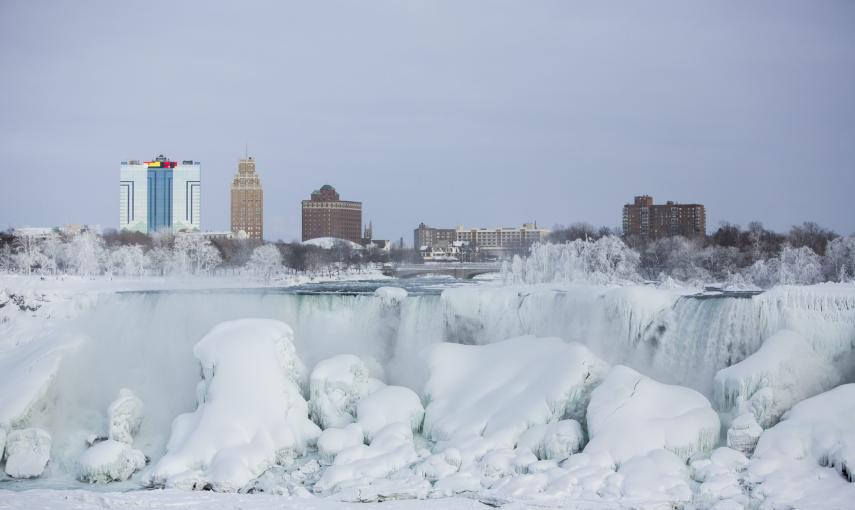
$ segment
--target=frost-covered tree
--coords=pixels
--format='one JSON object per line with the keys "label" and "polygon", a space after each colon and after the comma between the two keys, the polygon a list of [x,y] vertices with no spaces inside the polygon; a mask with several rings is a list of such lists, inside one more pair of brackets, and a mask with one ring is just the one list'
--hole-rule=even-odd
{"label": "frost-covered tree", "polygon": [[44,258],[44,268],[52,273],[56,274],[59,268],[59,262],[64,252],[65,247],[59,235],[54,234],[50,235],[40,242],[39,248]]}
{"label": "frost-covered tree", "polygon": [[265,244],[254,249],[247,266],[251,273],[264,279],[265,283],[269,283],[270,279],[282,268],[282,255],[279,249],[273,244]]}
{"label": "frost-covered tree", "polygon": [[640,259],[639,254],[627,246],[616,236],[606,236],[594,241],[578,239],[564,244],[535,244],[527,257],[515,256],[511,262],[502,266],[505,280],[512,283],[557,283],[584,282],[606,284],[640,280],[638,270]]}
{"label": "frost-covered tree", "polygon": [[39,240],[33,236],[25,235],[15,235],[13,242],[14,250],[13,261],[18,270],[29,275],[31,275],[33,268],[44,266],[45,258],[40,249],[39,244]]}
{"label": "frost-covered tree", "polygon": [[850,278],[855,277],[855,236],[846,236],[837,238],[829,242],[826,248],[826,254],[824,260],[824,272],[826,280],[846,281]]}
{"label": "frost-covered tree", "polygon": [[222,259],[219,252],[212,244],[209,240],[200,235],[191,233],[176,235],[173,252],[174,258],[173,269],[185,274],[198,274],[201,272],[208,272],[221,263]]}
{"label": "frost-covered tree", "polygon": [[89,277],[93,275],[100,274],[105,255],[105,251],[103,239],[99,236],[91,232],[87,231],[74,236],[67,246],[65,253],[68,265],[77,275]]}
{"label": "frost-covered tree", "polygon": [[106,269],[109,274],[115,274],[128,277],[140,277],[145,273],[146,263],[146,257],[142,246],[138,245],[122,245],[113,249],[106,258]]}
{"label": "frost-covered tree", "polygon": [[0,271],[5,272],[10,272],[14,269],[15,265],[11,245],[7,243],[0,247]]}

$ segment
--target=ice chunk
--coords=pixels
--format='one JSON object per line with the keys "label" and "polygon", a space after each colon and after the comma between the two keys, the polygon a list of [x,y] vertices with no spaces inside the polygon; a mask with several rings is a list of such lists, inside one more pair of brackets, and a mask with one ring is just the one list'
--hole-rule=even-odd
{"label": "ice chunk", "polygon": [[[445,343],[431,346],[427,352],[430,376],[425,388],[428,401],[425,417],[424,434],[434,440],[454,443],[469,442],[468,451],[502,447],[513,448],[519,436],[531,426],[570,418],[583,419],[592,388],[599,382],[608,366],[583,345],[573,342],[568,343],[556,338],[540,338],[524,336],[487,345],[477,346]],[[488,444],[477,441],[478,437],[489,438]]]}
{"label": "ice chunk", "polygon": [[9,433],[6,442],[6,450],[5,454],[6,462],[5,471],[8,476],[15,478],[35,478],[41,476],[50,458],[51,440],[50,434],[42,429],[34,428],[14,430]]}
{"label": "ice chunk", "polygon": [[633,457],[661,448],[671,451],[685,461],[695,452],[711,450],[718,440],[720,427],[719,418],[706,398],[698,392],[684,387],[659,383],[625,366],[619,365],[613,368],[603,383],[594,390],[588,407],[587,422],[590,441],[583,451],[594,454],[605,453],[619,466]]}
{"label": "ice chunk", "polygon": [[212,329],[193,349],[202,366],[203,378],[198,387],[199,402],[197,411],[176,417],[166,453],[154,468],[150,481],[154,485],[200,488],[207,486],[220,491],[235,491],[275,464],[285,462],[316,441],[320,431],[308,417],[308,406],[300,391],[304,368],[292,345],[293,333],[288,325],[274,320],[244,319],[221,323]]}
{"label": "ice chunk", "polygon": [[387,286],[376,289],[374,294],[386,305],[389,306],[398,304],[408,297],[408,293],[405,289],[398,287],[392,287]]}
{"label": "ice chunk", "polygon": [[760,427],[768,427],[776,422],[786,410],[799,401],[827,390],[839,382],[838,372],[831,364],[813,350],[801,335],[789,330],[782,330],[767,339],[757,351],[742,361],[719,371],[715,377],[715,401],[720,410],[740,413],[744,411],[752,411]]}
{"label": "ice chunk", "polygon": [[855,478],[855,403],[855,384],[846,384],[798,403],[784,415],[781,422],[761,434],[748,468],[751,483],[758,484],[752,494],[764,499],[764,508],[850,508],[855,498]]}
{"label": "ice chunk", "polygon": [[362,428],[359,424],[351,423],[342,428],[329,428],[324,430],[321,434],[317,442],[318,450],[322,461],[327,464],[331,464],[338,453],[347,448],[363,444],[364,440],[364,434]]}
{"label": "ice chunk", "polygon": [[763,430],[756,421],[753,413],[745,413],[735,418],[727,432],[727,443],[728,447],[746,454],[751,454]]}
{"label": "ice chunk", "polygon": [[361,398],[382,386],[382,382],[372,376],[371,368],[356,355],[342,354],[320,361],[312,371],[309,382],[310,396],[309,407],[312,419],[322,428],[335,427],[342,427],[355,420],[356,412],[356,404]]}
{"label": "ice chunk", "polygon": [[358,421],[364,430],[366,439],[372,443],[375,434],[389,425],[395,423],[402,423],[408,426],[414,433],[421,430],[424,413],[424,409],[418,395],[408,388],[400,386],[386,386],[361,399],[357,405],[357,413]]}
{"label": "ice chunk", "polygon": [[113,440],[129,444],[133,444],[133,438],[140,426],[143,416],[143,403],[131,390],[124,388],[119,391],[118,398],[109,406],[108,410],[109,430],[108,437]]}
{"label": "ice chunk", "polygon": [[87,481],[91,483],[106,483],[127,480],[136,471],[145,465],[145,456],[138,450],[134,449],[124,442],[109,439],[98,443],[86,450],[80,457],[78,478],[83,481]]}

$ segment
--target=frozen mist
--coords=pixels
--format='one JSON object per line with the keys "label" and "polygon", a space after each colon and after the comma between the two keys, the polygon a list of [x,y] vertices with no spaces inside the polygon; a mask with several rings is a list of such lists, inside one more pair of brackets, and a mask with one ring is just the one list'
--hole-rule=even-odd
{"label": "frozen mist", "polygon": [[[826,486],[848,495],[852,440],[841,435],[842,447],[830,450],[827,441],[811,463],[779,460],[789,452],[783,434],[775,435],[776,454],[734,466],[727,439],[732,420],[747,413],[769,431],[788,423],[790,406],[854,379],[855,287],[845,284],[777,287],[757,295],[697,294],[687,289],[637,285],[547,284],[510,286],[484,283],[407,294],[403,289],[339,293],[300,293],[276,288],[109,292],[27,296],[43,306],[34,312],[3,311],[0,363],[4,379],[0,410],[8,464],[10,435],[29,429],[22,439],[50,437],[50,459],[40,476],[27,482],[4,473],[0,488],[83,487],[78,480],[116,481],[91,488],[193,487],[356,502],[462,496],[493,504],[555,504],[565,501],[610,501],[622,506],[672,501],[707,509],[725,501],[746,506],[783,479],[797,480],[810,470],[832,470],[843,485],[823,479]],[[262,319],[290,326],[294,334],[286,340],[305,369],[282,374],[296,385],[280,403],[305,423],[322,409],[337,409],[337,418],[319,422],[324,434],[303,434],[303,446],[284,456],[276,447],[253,454],[257,462],[234,479],[209,456],[186,464],[201,473],[169,484],[156,470],[167,452],[182,450],[174,423],[211,402],[201,388],[226,360],[208,348],[207,361],[200,361],[200,341],[226,321],[248,324],[225,335],[223,346],[254,339]],[[127,445],[111,443],[111,413],[121,389],[140,401],[140,421]],[[798,338],[799,346],[814,357],[792,370],[780,367],[782,355],[760,347],[782,332]],[[236,405],[246,412],[238,380],[229,384],[236,396],[216,401],[219,419],[228,420]],[[561,396],[564,386],[545,377],[578,360],[591,371],[565,373],[569,389],[586,397]],[[644,420],[643,440],[616,451],[625,424]],[[803,415],[789,427],[811,438],[811,423]],[[422,400],[414,414],[390,412],[411,404],[405,391]],[[456,432],[435,433],[436,423],[456,423]],[[729,383],[726,399],[714,384],[725,376]],[[271,415],[260,430],[276,430],[278,417]],[[221,438],[215,448],[226,452],[235,442]],[[809,491],[793,501],[812,508]],[[308,381],[313,369],[325,366],[317,382]],[[248,438],[250,445],[286,443]],[[596,396],[596,416],[589,406],[591,389]],[[271,397],[285,390],[264,387]],[[261,341],[258,360],[268,357]],[[732,481],[719,491],[715,481]]]}

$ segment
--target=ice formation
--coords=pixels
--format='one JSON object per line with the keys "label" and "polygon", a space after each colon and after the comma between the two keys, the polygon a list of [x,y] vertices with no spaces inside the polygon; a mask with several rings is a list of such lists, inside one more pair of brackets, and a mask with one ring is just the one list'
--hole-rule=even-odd
{"label": "ice formation", "polygon": [[536,455],[539,460],[562,460],[581,450],[585,439],[584,433],[579,422],[571,419],[533,426],[523,433],[518,442],[518,447],[530,449]]}
{"label": "ice formation", "polygon": [[125,481],[136,471],[144,467],[146,462],[144,454],[138,450],[132,448],[129,444],[111,439],[95,443],[80,456],[78,479],[93,483],[107,483],[115,481]]}
{"label": "ice formation", "polygon": [[322,461],[326,464],[332,464],[336,456],[343,450],[347,448],[363,444],[364,442],[364,433],[361,426],[356,423],[351,423],[341,428],[333,427],[325,429],[318,438],[317,444],[318,452]]}
{"label": "ice formation", "polygon": [[41,476],[50,458],[51,442],[51,435],[42,429],[34,428],[14,430],[9,432],[6,439],[5,456],[6,461],[5,470],[6,474],[13,478],[35,478]]}
{"label": "ice formation", "polygon": [[695,453],[711,450],[718,441],[720,429],[719,417],[705,397],[697,392],[688,388],[660,383],[625,366],[618,365],[611,370],[605,380],[593,391],[587,413],[587,423],[590,440],[584,450],[588,454],[605,454],[617,465],[657,449],[669,450],[685,461]]}
{"label": "ice formation", "polygon": [[362,490],[373,481],[379,480],[416,462],[420,458],[414,446],[412,430],[409,423],[395,422],[388,425],[376,433],[370,445],[357,445],[343,450],[337,455],[333,464],[323,474],[314,487],[315,492],[329,492],[335,490],[341,491],[350,488]]}
{"label": "ice formation", "polygon": [[133,444],[133,437],[137,432],[141,424],[143,416],[143,403],[131,390],[124,388],[119,391],[117,399],[108,407],[108,420],[109,424],[108,437],[109,439],[128,444]]}
{"label": "ice formation", "polygon": [[271,466],[285,462],[305,451],[309,443],[314,443],[321,431],[308,419],[308,406],[300,391],[305,371],[302,363],[294,351],[292,329],[280,321],[257,319],[243,319],[222,323],[211,330],[193,349],[202,366],[203,378],[198,387],[198,407],[195,412],[179,416],[174,420],[167,451],[154,468],[151,478],[152,484],[193,488],[209,487],[222,491],[238,490]]}
{"label": "ice formation", "polygon": [[385,305],[389,306],[401,303],[408,297],[408,293],[405,289],[398,287],[381,287],[376,289],[374,293]]}
{"label": "ice formation", "polygon": [[389,425],[395,423],[402,423],[408,426],[413,433],[421,430],[425,412],[419,397],[413,390],[400,386],[384,386],[360,400],[357,405],[357,414],[358,422],[361,426],[369,443],[373,443],[374,436]]}
{"label": "ice formation", "polygon": [[430,375],[425,391],[428,402],[425,415],[424,432],[428,438],[459,449],[467,459],[479,456],[489,449],[501,447],[513,448],[521,434],[532,426],[570,418],[582,419],[592,390],[607,371],[607,365],[579,343],[567,343],[555,338],[540,338],[526,336],[482,346],[470,346],[444,343],[432,346],[426,354]]}
{"label": "ice formation", "polygon": [[743,413],[733,420],[730,427],[727,431],[727,446],[745,454],[750,454],[752,453],[763,430],[757,422],[753,413]]}
{"label": "ice formation", "polygon": [[322,428],[344,426],[356,420],[356,405],[359,400],[384,385],[381,381],[373,377],[370,369],[363,360],[354,355],[342,354],[320,361],[312,371],[309,380],[310,399],[309,408],[312,419]]}
{"label": "ice formation", "polygon": [[715,377],[715,400],[720,410],[740,413],[747,410],[752,413],[760,426],[766,428],[773,424],[790,408],[796,403],[833,387],[839,380],[836,370],[829,362],[814,351],[801,335],[789,330],[781,330],[764,341],[758,350],[740,362],[719,371]]}
{"label": "ice formation", "polygon": [[796,404],[779,423],[761,435],[748,467],[750,482],[758,485],[752,495],[764,501],[764,505],[770,508],[780,507],[803,508],[851,508],[855,498],[855,427],[855,384],[845,384]]}

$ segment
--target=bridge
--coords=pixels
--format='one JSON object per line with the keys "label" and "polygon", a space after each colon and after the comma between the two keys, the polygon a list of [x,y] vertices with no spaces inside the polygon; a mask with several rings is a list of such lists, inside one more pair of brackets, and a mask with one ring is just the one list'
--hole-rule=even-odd
{"label": "bridge", "polygon": [[390,266],[383,267],[383,275],[400,278],[411,278],[419,276],[432,275],[447,275],[459,279],[471,279],[479,275],[490,273],[498,273],[501,269],[501,264],[479,263],[450,263],[446,264],[417,264]]}

